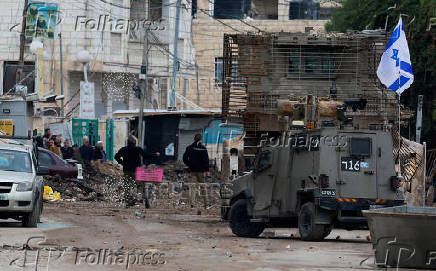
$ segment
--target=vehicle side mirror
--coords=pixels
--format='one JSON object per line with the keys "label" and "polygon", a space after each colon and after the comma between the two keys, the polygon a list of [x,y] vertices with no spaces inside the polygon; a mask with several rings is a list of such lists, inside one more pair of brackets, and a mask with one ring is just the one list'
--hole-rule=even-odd
{"label": "vehicle side mirror", "polygon": [[37,169],[37,176],[45,176],[50,174],[50,172],[48,168],[48,167],[43,166],[39,166]]}

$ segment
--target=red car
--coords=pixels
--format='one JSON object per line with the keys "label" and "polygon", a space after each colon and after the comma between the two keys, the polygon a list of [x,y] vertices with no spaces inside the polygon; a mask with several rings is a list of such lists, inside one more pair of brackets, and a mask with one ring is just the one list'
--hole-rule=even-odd
{"label": "red car", "polygon": [[51,176],[58,175],[63,178],[82,178],[82,169],[80,164],[77,164],[71,160],[72,161],[68,162],[49,150],[42,148],[38,148],[38,161],[40,166],[44,166],[48,168]]}

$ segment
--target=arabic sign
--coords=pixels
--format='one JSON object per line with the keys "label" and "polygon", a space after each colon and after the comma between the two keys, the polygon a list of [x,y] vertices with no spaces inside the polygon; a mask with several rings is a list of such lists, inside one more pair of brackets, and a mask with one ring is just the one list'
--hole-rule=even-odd
{"label": "arabic sign", "polygon": [[57,23],[58,9],[58,3],[48,3],[41,1],[30,1],[28,7],[26,23],[26,37],[30,37],[34,38],[41,37],[41,38],[54,39],[55,27]]}
{"label": "arabic sign", "polygon": [[95,98],[94,91],[95,93],[94,83],[81,81],[80,84],[80,112],[79,114],[80,118],[90,119],[94,119],[95,117]]}
{"label": "arabic sign", "polygon": [[6,134],[7,135],[13,136],[14,127],[13,126],[13,120],[0,120],[0,131]]}

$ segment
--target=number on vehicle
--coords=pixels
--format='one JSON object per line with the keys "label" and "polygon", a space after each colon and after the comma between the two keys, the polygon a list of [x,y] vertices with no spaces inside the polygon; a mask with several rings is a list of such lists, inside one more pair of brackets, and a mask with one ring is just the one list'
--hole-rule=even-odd
{"label": "number on vehicle", "polygon": [[349,157],[342,157],[341,160],[341,170],[344,171],[348,171],[359,172],[360,170],[360,160],[358,159],[353,158]]}

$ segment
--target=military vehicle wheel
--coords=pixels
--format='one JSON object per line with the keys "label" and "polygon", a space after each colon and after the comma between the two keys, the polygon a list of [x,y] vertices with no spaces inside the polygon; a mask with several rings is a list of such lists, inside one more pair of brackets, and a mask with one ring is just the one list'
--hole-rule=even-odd
{"label": "military vehicle wheel", "polygon": [[[302,240],[307,241],[320,241],[324,239],[326,232],[326,225],[320,225],[314,223],[316,214],[315,209],[315,205],[311,202],[307,202],[302,206],[300,211],[298,220],[299,230],[300,235]],[[328,228],[331,225],[327,225]]]}
{"label": "military vehicle wheel", "polygon": [[258,236],[262,233],[265,228],[265,225],[261,223],[256,223],[250,222],[250,217],[247,212],[247,208],[248,202],[246,199],[238,199],[231,207],[229,216],[230,220],[230,228],[234,234],[240,237],[248,237],[253,238]]}

